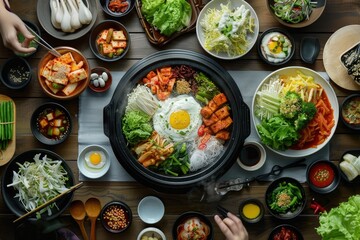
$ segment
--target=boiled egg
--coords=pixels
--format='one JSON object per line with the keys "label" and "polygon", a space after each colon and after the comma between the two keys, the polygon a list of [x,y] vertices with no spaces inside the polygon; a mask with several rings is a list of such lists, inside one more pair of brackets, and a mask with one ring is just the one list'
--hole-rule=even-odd
{"label": "boiled egg", "polygon": [[202,123],[202,119],[200,113],[201,107],[199,103],[191,96],[187,95],[180,95],[174,98],[170,98],[162,102],[156,113],[155,113],[153,117],[154,129],[162,136],[174,141],[186,141],[194,139],[197,135],[197,131]]}
{"label": "boiled egg", "polygon": [[103,151],[90,151],[85,154],[85,165],[90,168],[99,170],[99,169],[103,168],[106,163],[107,159]]}
{"label": "boiled egg", "polygon": [[261,42],[261,47],[262,53],[267,60],[274,63],[278,63],[284,61],[290,54],[292,49],[292,45],[288,37],[281,33],[277,32],[273,32],[264,36]]}

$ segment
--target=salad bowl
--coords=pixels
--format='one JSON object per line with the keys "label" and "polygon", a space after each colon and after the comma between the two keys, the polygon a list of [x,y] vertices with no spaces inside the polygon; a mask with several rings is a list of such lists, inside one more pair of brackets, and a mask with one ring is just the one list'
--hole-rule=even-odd
{"label": "salad bowl", "polygon": [[[308,68],[296,66],[290,66],[275,71],[266,76],[256,89],[252,102],[252,115],[253,121],[257,134],[260,138],[262,143],[268,148],[278,154],[287,157],[299,158],[311,155],[317,152],[325,146],[329,142],[333,135],[338,124],[339,112],[339,104],[335,93],[329,82],[322,76],[318,73]],[[307,123],[300,128],[297,128],[298,137],[294,136],[294,140],[300,140],[290,143],[281,137],[277,139],[273,138],[274,139],[265,138],[261,133],[263,129],[265,116],[263,115],[263,121],[261,118],[262,110],[258,110],[263,107],[261,101],[263,101],[261,96],[264,92],[263,89],[271,85],[274,86],[274,79],[288,79],[299,75],[312,78],[314,83],[321,92],[325,92],[327,94],[325,95],[318,94],[319,97],[314,97],[310,100],[316,105],[319,100],[327,96],[323,102],[327,102],[329,111],[333,114],[329,113],[329,128],[326,136],[314,142],[315,140],[309,144],[305,144],[299,147],[299,142],[304,133],[303,131],[311,120],[310,117]],[[279,108],[272,116],[280,116]],[[282,137],[289,137],[289,132],[285,132]],[[283,141],[284,145],[278,146],[277,144]],[[288,89],[282,85],[283,90]],[[316,115],[314,115],[312,119],[316,119]],[[291,124],[288,126],[292,126],[296,128],[296,126]],[[270,132],[274,133],[274,128]],[[276,101],[280,101],[282,99],[277,99]],[[320,110],[316,109],[316,113]]]}
{"label": "salad bowl", "polygon": [[[242,57],[250,51],[256,42],[259,32],[259,21],[256,13],[250,4],[243,0],[212,0],[205,5],[199,14],[196,24],[196,32],[198,40],[202,48],[209,54],[219,59],[230,60],[236,59]],[[250,21],[252,21],[252,31],[243,32],[240,29],[235,33],[240,35],[239,30],[243,34],[245,39],[236,39],[240,44],[229,43],[228,33],[223,34],[224,29],[220,30],[218,26],[221,18],[227,10],[233,11],[234,9],[241,12],[240,7],[244,7],[243,13],[247,16],[244,25],[247,25],[243,29],[250,27]],[[224,22],[225,28],[229,28],[234,29],[238,25],[229,18]],[[222,47],[224,43],[228,44],[228,48],[233,50],[227,52],[226,53]],[[215,41],[220,38],[228,40],[225,41],[220,41],[214,46],[212,46]],[[236,50],[242,48],[244,49],[242,51]],[[215,23],[213,25],[207,23]],[[236,20],[240,22],[240,19]]]}

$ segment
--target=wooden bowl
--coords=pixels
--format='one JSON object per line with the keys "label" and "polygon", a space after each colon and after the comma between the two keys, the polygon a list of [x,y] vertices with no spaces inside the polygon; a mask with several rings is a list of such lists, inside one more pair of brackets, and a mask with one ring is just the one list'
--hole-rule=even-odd
{"label": "wooden bowl", "polygon": [[46,82],[46,78],[42,75],[42,71],[46,64],[51,60],[57,59],[57,58],[48,51],[45,56],[43,56],[39,63],[38,68],[38,80],[41,87],[48,96],[55,99],[60,100],[68,100],[77,97],[86,89],[89,84],[90,80],[90,68],[89,64],[87,60],[83,54],[77,50],[70,47],[62,46],[54,48],[62,55],[67,53],[71,53],[76,63],[80,63],[82,61],[83,63],[82,68],[86,71],[87,77],[81,81],[77,82],[77,85],[75,89],[71,94],[67,95],[62,91],[68,84],[62,89],[57,91],[56,93],[49,86]]}

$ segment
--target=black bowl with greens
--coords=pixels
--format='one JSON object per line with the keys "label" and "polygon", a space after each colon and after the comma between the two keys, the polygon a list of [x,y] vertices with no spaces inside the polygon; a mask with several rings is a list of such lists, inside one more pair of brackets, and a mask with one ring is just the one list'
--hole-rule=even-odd
{"label": "black bowl with greens", "polygon": [[[31,40],[29,44],[29,47],[34,47],[36,50],[34,52],[28,53],[14,53],[18,56],[25,57],[29,57],[33,55],[37,52],[39,46],[37,42],[35,40]],[[38,36],[41,36],[41,33],[39,27],[35,24],[29,21],[25,20],[22,21],[30,28],[30,32],[33,34],[31,31],[35,32]],[[18,40],[20,43],[24,42],[25,39],[22,33],[18,32],[20,33],[17,34]],[[38,40],[38,38],[36,35],[35,38],[36,39]]]}
{"label": "black bowl with greens", "polygon": [[306,198],[304,189],[299,181],[295,179],[288,177],[283,177],[276,180],[271,183],[266,191],[265,196],[265,200],[266,206],[270,213],[275,217],[282,220],[287,220],[292,219],[299,215],[303,210],[306,204]]}

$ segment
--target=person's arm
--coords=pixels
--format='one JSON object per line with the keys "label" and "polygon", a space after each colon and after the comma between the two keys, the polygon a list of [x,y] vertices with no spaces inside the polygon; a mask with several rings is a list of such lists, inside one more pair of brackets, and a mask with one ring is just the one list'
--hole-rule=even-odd
{"label": "person's arm", "polygon": [[[16,52],[25,53],[30,53],[36,50],[36,49],[32,47],[28,47],[30,42],[34,37],[28,30],[25,25],[23,21],[15,14],[9,11],[5,8],[5,4],[9,5],[7,0],[0,0],[0,33],[2,37],[4,46]],[[22,44],[18,41],[17,34],[18,32],[22,33],[25,38],[24,42]]]}
{"label": "person's arm", "polygon": [[213,216],[215,221],[226,238],[226,240],[247,240],[249,239],[247,231],[242,222],[237,216],[229,212],[228,211],[227,217],[223,219],[222,219],[217,215]]}

